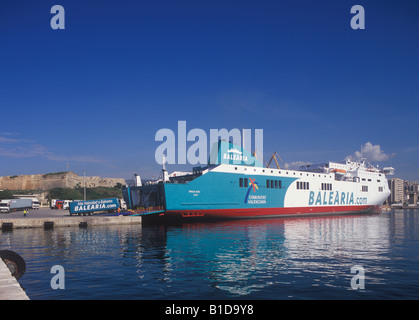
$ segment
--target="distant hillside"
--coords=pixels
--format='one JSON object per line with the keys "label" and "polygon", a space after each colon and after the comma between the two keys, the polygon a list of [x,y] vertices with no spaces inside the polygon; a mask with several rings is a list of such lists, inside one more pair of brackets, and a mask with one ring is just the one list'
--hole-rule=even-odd
{"label": "distant hillside", "polygon": [[9,190],[40,190],[45,191],[57,188],[65,188],[84,187],[84,181],[86,181],[86,188],[105,187],[113,187],[119,184],[121,185],[125,185],[125,179],[117,178],[102,178],[98,176],[86,177],[80,176],[73,172],[69,171],[67,172],[62,172],[32,175],[20,175],[0,177],[0,189]]}
{"label": "distant hillside", "polygon": [[[48,198],[49,200],[54,199],[77,200],[82,200],[84,197],[84,188],[56,188],[49,190],[47,199]],[[89,200],[95,199],[114,198],[114,197],[121,198],[123,197],[122,193],[121,188],[115,187],[97,187],[93,188],[86,188],[86,199]]]}

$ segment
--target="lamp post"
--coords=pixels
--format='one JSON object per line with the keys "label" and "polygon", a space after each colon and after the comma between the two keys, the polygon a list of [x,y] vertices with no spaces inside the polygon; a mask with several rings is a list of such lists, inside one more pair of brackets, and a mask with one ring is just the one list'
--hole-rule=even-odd
{"label": "lamp post", "polygon": [[86,201],[86,173],[84,170],[84,201]]}

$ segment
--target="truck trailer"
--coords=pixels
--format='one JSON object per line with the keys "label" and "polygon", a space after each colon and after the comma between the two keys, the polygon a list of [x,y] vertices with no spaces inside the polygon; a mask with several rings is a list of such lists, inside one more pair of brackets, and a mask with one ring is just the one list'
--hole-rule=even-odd
{"label": "truck trailer", "polygon": [[1,200],[0,207],[0,212],[4,213],[8,213],[16,211],[20,211],[27,210],[32,208],[32,199],[7,199],[5,200]]}
{"label": "truck trailer", "polygon": [[113,212],[117,212],[121,205],[119,198],[109,198],[107,199],[88,200],[82,201],[74,201],[69,203],[69,211],[70,215],[76,214],[79,215],[86,215],[96,214],[101,212],[105,212],[109,213]]}

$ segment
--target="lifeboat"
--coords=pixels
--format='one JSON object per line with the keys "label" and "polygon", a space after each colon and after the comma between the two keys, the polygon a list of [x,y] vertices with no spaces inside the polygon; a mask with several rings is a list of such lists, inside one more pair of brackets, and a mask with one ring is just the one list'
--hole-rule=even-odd
{"label": "lifeboat", "polygon": [[338,174],[345,174],[346,172],[346,170],[342,169],[335,169],[337,168],[333,169],[332,168],[331,172],[334,172]]}

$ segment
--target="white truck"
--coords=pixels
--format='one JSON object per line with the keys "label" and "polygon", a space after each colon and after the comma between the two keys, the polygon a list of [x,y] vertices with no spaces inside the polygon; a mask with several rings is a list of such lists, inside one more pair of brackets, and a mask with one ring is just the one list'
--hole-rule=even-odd
{"label": "white truck", "polygon": [[32,200],[32,209],[39,209],[40,207],[40,201],[37,199],[34,198],[30,200]]}
{"label": "white truck", "polygon": [[32,209],[33,204],[32,203],[32,199],[4,199],[6,200],[1,200],[0,205],[0,212],[3,213],[9,213],[15,211],[23,210],[28,209]]}

